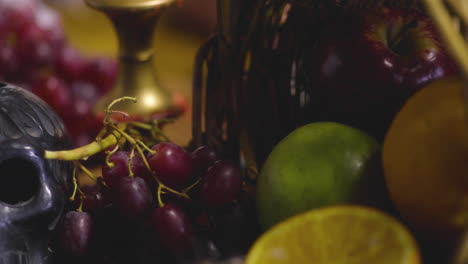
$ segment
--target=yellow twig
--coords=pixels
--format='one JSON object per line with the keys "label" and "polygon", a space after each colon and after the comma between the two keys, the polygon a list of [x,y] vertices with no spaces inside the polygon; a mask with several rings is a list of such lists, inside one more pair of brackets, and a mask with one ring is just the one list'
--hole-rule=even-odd
{"label": "yellow twig", "polygon": [[463,23],[465,23],[465,25],[468,25],[468,2],[465,0],[447,0],[447,3],[456,14],[461,18]]}
{"label": "yellow twig", "polygon": [[462,36],[458,30],[454,28],[452,18],[441,1],[437,0],[423,0],[429,13],[435,22],[439,30],[440,34],[444,40],[452,56],[456,60],[464,74],[468,77],[468,48]]}

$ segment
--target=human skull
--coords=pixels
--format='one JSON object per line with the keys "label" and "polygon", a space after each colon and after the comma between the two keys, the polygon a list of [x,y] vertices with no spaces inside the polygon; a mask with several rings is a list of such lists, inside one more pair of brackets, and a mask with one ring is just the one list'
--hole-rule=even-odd
{"label": "human skull", "polygon": [[42,264],[51,262],[51,253],[49,249],[49,244],[54,230],[64,210],[71,183],[71,166],[67,162],[44,159],[44,151],[64,149],[69,147],[63,124],[49,106],[29,91],[4,83],[0,83],[0,264]]}

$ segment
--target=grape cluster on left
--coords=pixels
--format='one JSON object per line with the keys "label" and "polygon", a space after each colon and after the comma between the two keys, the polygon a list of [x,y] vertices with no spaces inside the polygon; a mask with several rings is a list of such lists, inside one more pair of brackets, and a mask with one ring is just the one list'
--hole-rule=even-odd
{"label": "grape cluster on left", "polygon": [[[73,209],[66,213],[57,231],[53,246],[59,263],[129,263],[151,263],[156,260],[165,263],[198,263],[195,261],[214,261],[244,254],[258,234],[259,230],[252,200],[254,196],[243,187],[246,183],[240,166],[236,162],[222,158],[220,153],[208,146],[184,147],[171,142],[166,137],[159,134],[162,121],[144,123],[137,121],[122,122],[108,119],[110,114],[106,114],[103,123],[103,129],[95,141],[81,148],[63,151],[49,152],[45,157],[69,160],[73,160],[75,164],[74,182],[75,186],[71,199]],[[101,166],[100,175],[96,175],[81,164],[81,158],[90,154],[97,155]],[[79,169],[95,181],[92,185],[79,186],[76,173]],[[108,109],[106,113],[122,114]],[[145,138],[146,134],[153,135]]]}
{"label": "grape cluster on left", "polygon": [[[186,147],[174,144],[161,133],[162,121],[169,116],[161,113],[147,123],[135,121],[121,122],[120,113],[111,117],[94,115],[92,108],[97,100],[114,86],[118,72],[118,64],[114,59],[105,57],[86,57],[67,40],[59,14],[39,0],[24,0],[18,1],[0,0],[0,80],[15,84],[32,92],[44,100],[61,117],[76,148],[88,146],[115,134],[118,138],[115,142],[91,155],[72,158],[75,165],[74,179],[75,187],[69,203],[70,209],[61,220],[49,249],[54,252],[55,263],[193,263],[197,261],[213,261],[243,255],[259,233],[251,194],[244,190],[245,179],[238,163],[221,158],[223,153],[217,153],[208,146]],[[94,179],[94,184],[87,185],[81,184],[79,174]],[[87,158],[93,159],[93,170],[87,169]]]}

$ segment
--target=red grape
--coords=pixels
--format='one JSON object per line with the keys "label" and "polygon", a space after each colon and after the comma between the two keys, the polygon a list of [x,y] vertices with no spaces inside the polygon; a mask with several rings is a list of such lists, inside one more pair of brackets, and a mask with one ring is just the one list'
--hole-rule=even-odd
{"label": "red grape", "polygon": [[[130,160],[130,156],[128,152],[124,151],[117,151],[116,153],[112,154],[108,161],[114,163],[114,167],[111,168],[106,165],[102,167],[102,175],[105,181],[109,186],[113,186],[115,181],[120,178],[124,177],[129,176],[129,168],[128,164]],[[142,158],[137,154],[135,154],[132,159],[130,166],[134,176],[142,178],[150,185],[154,180],[150,171],[146,167],[144,163]]]}
{"label": "red grape", "polygon": [[17,55],[14,48],[9,45],[3,44],[1,45],[0,46],[0,71],[3,75],[8,76],[12,76],[17,74],[19,66]]}
{"label": "red grape", "polygon": [[235,199],[240,191],[242,186],[242,178],[239,166],[230,161],[217,161],[214,165],[209,168],[205,176],[202,180],[201,184],[200,198],[203,205],[210,208],[218,208],[226,205]]}
{"label": "red grape", "polygon": [[106,184],[112,188],[119,178],[120,179],[129,176],[129,170],[128,165],[129,157],[129,153],[125,151],[118,151],[110,156],[109,160],[113,165],[113,167],[106,166],[107,164],[102,167],[102,175]]}
{"label": "red grape", "polygon": [[154,182],[155,181],[151,172],[145,165],[143,160],[142,157],[136,154],[132,159],[131,162],[131,167],[132,171],[136,177],[138,177],[142,178],[151,186]]}
{"label": "red grape", "polygon": [[189,185],[193,179],[192,174],[192,160],[189,152],[188,152],[183,148],[175,144],[167,142],[160,142],[151,148],[157,153],[148,155],[148,162],[151,168],[156,174],[156,175],[161,182],[170,187],[181,187]]}
{"label": "red grape", "polygon": [[214,240],[224,253],[233,254],[238,254],[246,251],[261,231],[260,230],[256,215],[254,203],[252,200],[239,199],[235,202],[221,209],[217,210],[211,214],[211,219],[213,223],[214,229],[212,233]]}
{"label": "red grape", "polygon": [[141,178],[137,177],[124,177],[117,180],[111,190],[113,194],[113,203],[121,214],[125,217],[129,219],[137,219],[141,217],[150,207],[152,203],[152,197],[151,192],[148,186],[145,181]]}
{"label": "red grape", "polygon": [[35,14],[38,8],[38,0],[24,0],[22,1],[0,1],[0,9],[2,12],[1,16],[7,17],[11,28],[16,29],[25,25],[33,25],[35,22]]}
{"label": "red grape", "polygon": [[66,46],[61,49],[59,49],[56,57],[55,64],[55,69],[62,77],[68,81],[72,81],[79,80],[82,75],[86,65],[86,62],[75,48],[68,46]]}
{"label": "red grape", "polygon": [[[94,138],[87,133],[82,131],[78,131],[75,133],[73,133],[70,135],[72,140],[73,140],[74,144],[75,147],[79,147],[84,146],[90,143]],[[87,161],[91,160],[92,159],[88,159]]]}
{"label": "red grape", "polygon": [[89,249],[92,237],[93,229],[93,222],[90,214],[86,212],[70,211],[64,216],[61,229],[60,243],[63,250],[67,253],[73,256],[81,256],[85,254]]}
{"label": "red grape", "polygon": [[92,113],[91,107],[92,107],[88,100],[80,99],[76,99],[74,100],[73,109],[75,113],[75,117],[76,117],[75,121],[78,120],[80,121],[81,125],[83,125],[83,121],[89,116],[92,118],[93,117],[89,115]]}
{"label": "red grape", "polygon": [[45,39],[54,49],[62,47],[65,43],[65,36],[61,19],[58,13],[48,7],[48,6],[41,4],[35,13],[35,23],[44,33]]}
{"label": "red grape", "polygon": [[22,67],[28,68],[33,67],[38,67],[46,65],[52,62],[54,54],[53,47],[47,41],[43,31],[36,26],[27,25],[22,27],[18,32],[16,38],[16,45],[17,49],[18,57],[21,63]]}
{"label": "red grape", "polygon": [[191,245],[191,241],[193,237],[193,232],[191,223],[187,215],[175,204],[166,204],[163,206],[155,209],[151,216],[151,223],[161,244],[165,247],[176,253],[180,253],[189,249]]}
{"label": "red grape", "polygon": [[212,165],[216,162],[218,158],[216,153],[214,149],[208,146],[201,146],[193,151],[191,154],[192,158],[193,168],[194,174],[196,178],[199,177],[203,176],[211,165]]}
{"label": "red grape", "polygon": [[87,101],[91,105],[95,103],[98,98],[97,91],[96,87],[92,84],[88,82],[84,81],[73,81],[69,86],[73,95],[76,100],[83,100]]}
{"label": "red grape", "polygon": [[107,93],[113,87],[118,71],[118,65],[115,61],[108,58],[102,57],[97,57],[89,62],[84,71],[84,79],[94,84],[98,90],[100,95]]}
{"label": "red grape", "polygon": [[[88,144],[92,142],[98,131],[95,128],[96,124],[95,121],[95,117],[92,111],[92,105],[89,101],[79,98],[75,98],[72,103],[68,112],[69,113],[62,113],[62,116],[67,117],[64,122],[70,134],[73,138],[78,139],[77,136],[83,137],[87,137],[88,141],[84,143]],[[80,122],[76,122],[77,119]],[[79,144],[76,141],[75,144]]]}
{"label": "red grape", "polygon": [[70,112],[70,105],[72,105],[72,98],[70,92],[67,88],[63,80],[53,75],[49,75],[36,81],[33,86],[33,92],[49,104],[56,112],[61,113],[65,113]]}
{"label": "red grape", "polygon": [[108,197],[105,196],[105,192],[101,191],[102,186],[98,184],[93,184],[91,185],[86,185],[82,187],[81,188],[85,196],[83,200],[83,211],[89,212],[93,212],[100,209],[104,208],[105,206],[109,204]]}

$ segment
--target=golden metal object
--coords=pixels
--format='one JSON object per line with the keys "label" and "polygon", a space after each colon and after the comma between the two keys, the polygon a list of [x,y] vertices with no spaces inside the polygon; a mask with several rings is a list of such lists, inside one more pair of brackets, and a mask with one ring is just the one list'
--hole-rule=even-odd
{"label": "golden metal object", "polygon": [[174,105],[170,93],[161,87],[156,79],[153,58],[154,49],[153,42],[154,30],[158,20],[163,11],[177,0],[85,0],[88,5],[93,8],[104,13],[111,21],[116,31],[119,42],[119,60],[120,72],[114,89],[97,103],[94,108],[95,112],[103,112],[107,105],[117,98],[125,96],[136,97],[139,103],[125,102],[119,105],[119,109],[128,113],[133,116],[148,117],[154,113],[166,110]]}

